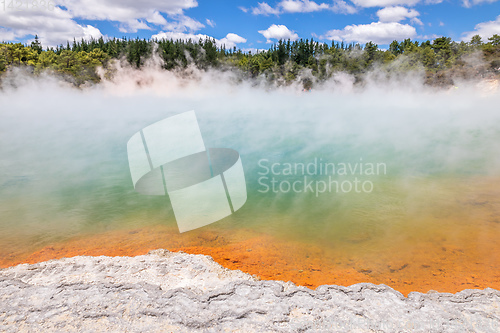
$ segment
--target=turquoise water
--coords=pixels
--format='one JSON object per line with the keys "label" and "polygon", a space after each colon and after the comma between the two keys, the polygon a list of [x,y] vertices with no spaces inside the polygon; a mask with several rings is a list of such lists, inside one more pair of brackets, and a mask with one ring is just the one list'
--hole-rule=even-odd
{"label": "turquoise water", "polygon": [[[346,245],[354,251],[375,251],[385,239],[406,234],[431,233],[437,219],[448,223],[472,223],[467,214],[471,209],[460,200],[475,193],[473,178],[492,179],[500,175],[498,148],[500,133],[499,95],[479,96],[475,94],[371,93],[343,95],[321,92],[302,94],[249,90],[198,96],[165,97],[144,94],[118,96],[98,91],[82,92],[51,87],[0,93],[0,256],[23,249],[36,249],[80,235],[101,233],[110,230],[155,225],[176,226],[168,197],[144,196],[134,192],[128,166],[126,143],[132,135],[149,124],[176,114],[195,109],[206,147],[232,148],[239,152],[243,163],[248,191],[248,202],[234,214],[212,225],[222,230],[248,228],[278,237],[319,244],[327,249]],[[321,169],[335,164],[336,172],[307,171],[307,165],[313,163]],[[317,192],[332,183],[334,189]],[[277,191],[269,187],[275,179]],[[290,189],[295,182],[301,191]],[[274,163],[276,174],[270,170]]]}

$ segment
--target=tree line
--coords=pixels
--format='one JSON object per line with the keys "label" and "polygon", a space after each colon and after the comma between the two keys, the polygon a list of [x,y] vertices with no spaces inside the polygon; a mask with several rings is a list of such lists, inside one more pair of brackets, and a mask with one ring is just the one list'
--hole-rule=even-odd
{"label": "tree line", "polygon": [[498,77],[500,70],[500,35],[494,35],[484,42],[477,34],[468,42],[456,42],[447,37],[441,37],[423,42],[406,39],[402,41],[393,41],[387,50],[380,49],[377,44],[369,42],[364,45],[340,42],[321,43],[312,39],[302,39],[295,41],[281,40],[266,50],[254,53],[217,45],[216,41],[210,38],[195,40],[139,39],[114,38],[106,40],[102,38],[69,42],[54,48],[43,48],[37,36],[31,44],[11,43],[0,43],[0,77],[10,68],[22,67],[34,75],[47,71],[59,74],[77,86],[89,82],[96,83],[101,80],[96,68],[101,67],[112,75],[111,64],[115,61],[123,61],[136,68],[142,68],[153,55],[161,58],[164,70],[182,70],[191,64],[203,70],[216,67],[222,70],[237,69],[243,78],[255,78],[260,77],[278,85],[285,85],[300,80],[307,90],[315,83],[326,80],[337,72],[348,72],[361,81],[364,74],[375,68],[389,72],[399,71],[424,70],[428,84],[443,85],[451,84],[454,77],[468,78],[475,77]]}

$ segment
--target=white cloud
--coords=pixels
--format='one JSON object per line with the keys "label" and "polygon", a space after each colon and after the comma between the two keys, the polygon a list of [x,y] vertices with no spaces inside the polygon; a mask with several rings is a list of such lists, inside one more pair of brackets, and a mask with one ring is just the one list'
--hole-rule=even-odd
{"label": "white cloud", "polygon": [[119,0],[55,0],[57,6],[52,10],[0,11],[0,37],[8,41],[18,40],[28,35],[38,34],[43,44],[52,46],[63,43],[69,40],[101,36],[96,28],[83,24],[78,24],[74,18],[93,20],[106,20],[118,22],[119,31],[124,33],[129,32],[135,33],[139,30],[151,30],[153,25],[161,26],[162,30],[167,30],[192,33],[205,26],[196,20],[185,15],[184,11],[198,5],[196,0],[171,0],[167,1],[155,0],[127,1]]}
{"label": "white cloud", "polygon": [[353,3],[360,7],[383,7],[394,6],[399,5],[412,6],[421,1],[419,0],[352,0]]}
{"label": "white cloud", "polygon": [[149,17],[148,22],[150,23],[158,25],[162,25],[166,24],[167,21],[166,20],[159,12],[156,11]]}
{"label": "white cloud", "polygon": [[429,34],[427,35],[419,35],[418,38],[424,40],[433,40],[437,38],[442,37],[442,35],[433,34]]}
{"label": "white cloud", "polygon": [[216,23],[214,21],[207,18],[206,21],[207,25],[209,25],[211,27],[215,27]]}
{"label": "white cloud", "polygon": [[285,40],[289,39],[293,41],[298,39],[299,37],[295,32],[291,31],[284,25],[280,25],[272,24],[268,29],[264,30],[259,30],[258,32],[264,36],[267,40],[268,44],[272,42],[271,39],[285,39]]}
{"label": "white cloud", "polygon": [[476,5],[484,3],[492,3],[497,1],[499,0],[463,0],[463,6],[469,8],[473,6],[474,5]]}
{"label": "white cloud", "polygon": [[258,3],[258,7],[255,7],[251,9],[252,14],[257,15],[263,15],[267,16],[271,14],[277,15],[281,12],[277,9],[273,8],[268,4],[265,2],[261,2],[263,3]]}
{"label": "white cloud", "polygon": [[332,4],[329,9],[335,13],[344,14],[353,14],[357,12],[357,10],[355,7],[348,4],[345,1],[341,0],[337,0],[333,2],[333,6]]}
{"label": "white cloud", "polygon": [[482,37],[483,41],[487,41],[487,39],[495,34],[500,34],[500,14],[495,21],[489,21],[480,23],[475,26],[474,31],[466,32],[461,35],[463,35],[462,40],[465,41],[469,41],[475,35],[479,35]]}
{"label": "white cloud", "polygon": [[413,9],[408,9],[404,7],[398,6],[394,6],[392,7],[388,7],[378,10],[376,14],[379,18],[379,22],[399,22],[408,18],[413,19],[419,16],[419,12]]}
{"label": "white cloud", "polygon": [[0,20],[2,28],[0,28],[0,39],[7,41],[11,41],[18,40],[30,35],[38,35],[43,46],[54,46],[71,41],[75,38],[78,40],[82,38],[86,39],[90,39],[91,37],[98,38],[102,35],[98,28],[88,25],[81,25],[72,20],[71,15],[66,11],[56,6],[53,11],[0,11]]}
{"label": "white cloud", "polygon": [[0,28],[0,42],[6,41],[10,41],[16,39],[16,36],[14,32],[10,29]]}
{"label": "white cloud", "polygon": [[416,32],[415,28],[407,24],[403,24],[395,22],[374,22],[370,24],[350,25],[341,30],[332,30],[327,32],[322,38],[333,40],[364,43],[371,41],[378,44],[388,44],[395,40],[399,40],[416,37]]}
{"label": "white cloud", "polygon": [[[196,0],[171,0],[167,1],[155,0],[132,1],[112,0],[56,0],[56,3],[67,8],[72,17],[94,20],[107,20],[116,21],[121,23],[121,31],[126,32],[135,32],[139,29],[148,29],[147,23],[166,26],[168,24],[176,26],[176,30],[184,31],[188,30],[195,31],[205,25],[197,21],[184,15],[184,10],[195,7],[198,5]],[[161,13],[166,13],[168,17],[176,22],[172,23],[168,23]],[[144,24],[140,25],[136,22],[141,22]]]}
{"label": "white cloud", "polygon": [[183,15],[177,15],[179,16],[175,16],[175,21],[171,21],[164,24],[163,27],[164,30],[168,30],[182,32],[187,32],[185,31],[193,32],[198,30],[204,27],[204,25],[198,21],[193,19],[190,17]]}
{"label": "white cloud", "polygon": [[95,26],[87,25],[86,26],[82,26],[83,32],[84,37],[89,39],[92,38],[97,39],[102,36],[102,34],[99,29],[94,27]]}
{"label": "white cloud", "polygon": [[[251,8],[252,15],[279,15],[285,13],[307,13],[328,10],[332,11],[336,13],[351,14],[357,12],[357,9],[343,0],[334,0],[332,4],[323,3],[319,3],[309,0],[281,0],[274,8],[265,2],[259,3],[257,7]],[[243,7],[238,7],[246,13],[249,10]]]}
{"label": "white cloud", "polygon": [[150,18],[154,17],[155,13],[162,12],[172,15],[182,15],[184,10],[195,7],[198,5],[196,0],[170,0],[168,1],[154,0],[128,1],[118,0],[58,0],[56,4],[65,6],[74,17],[78,17],[96,20],[108,20],[124,22],[130,20],[139,19],[143,19],[149,22]]}
{"label": "white cloud", "polygon": [[219,47],[225,45],[226,49],[233,48],[236,44],[241,43],[245,43],[246,39],[238,35],[233,33],[229,33],[223,38],[219,40],[210,36],[203,34],[198,34],[178,32],[168,31],[167,32],[163,32],[156,34],[151,37],[154,39],[169,39],[178,40],[176,39],[184,40],[188,40],[190,39],[197,43],[199,39],[205,40],[207,38],[213,39]]}
{"label": "white cloud", "polygon": [[411,21],[412,23],[417,24],[423,26],[424,24],[419,18],[415,17],[416,18],[412,18]]}
{"label": "white cloud", "polygon": [[133,21],[129,21],[126,25],[121,24],[119,28],[119,31],[124,33],[131,32],[135,33],[136,32],[140,29],[147,30],[151,30],[151,29],[144,21],[134,20]]}
{"label": "white cloud", "polygon": [[293,13],[313,12],[328,9],[330,6],[324,3],[318,4],[316,2],[307,0],[282,0],[279,5],[284,12]]}
{"label": "white cloud", "polygon": [[228,33],[224,39],[223,37],[220,41],[220,43],[225,45],[227,49],[228,48],[231,48],[235,46],[239,43],[246,43],[247,41],[246,39],[236,34],[232,33]]}

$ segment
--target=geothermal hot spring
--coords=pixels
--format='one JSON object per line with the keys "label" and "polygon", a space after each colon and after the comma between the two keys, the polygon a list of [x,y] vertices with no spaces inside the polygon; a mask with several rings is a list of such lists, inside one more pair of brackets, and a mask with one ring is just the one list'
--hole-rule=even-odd
{"label": "geothermal hot spring", "polygon": [[[359,92],[329,86],[306,93],[291,89],[269,90],[243,85],[214,85],[209,82],[179,87],[164,84],[153,89],[107,84],[81,90],[61,86],[52,80],[24,81],[22,87],[0,91],[0,267],[77,255],[139,255],[158,248],[210,255],[223,266],[256,275],[263,279],[279,279],[314,288],[322,284],[350,285],[358,282],[384,283],[405,294],[411,291],[456,292],[465,289],[500,288],[500,109],[500,95],[465,85],[451,90],[433,91],[429,88],[369,85]],[[134,191],[127,159],[127,142],[134,133],[159,120],[194,109],[206,147],[232,148],[240,153],[247,186],[247,203],[235,213],[208,226],[180,234],[168,196],[145,196]]]}

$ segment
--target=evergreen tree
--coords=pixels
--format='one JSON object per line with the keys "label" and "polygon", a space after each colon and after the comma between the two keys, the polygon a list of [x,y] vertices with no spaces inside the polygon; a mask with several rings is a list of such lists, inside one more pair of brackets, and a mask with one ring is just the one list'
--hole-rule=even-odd
{"label": "evergreen tree", "polygon": [[41,54],[43,50],[42,45],[39,40],[38,35],[35,35],[34,41],[31,42],[31,48],[37,52],[39,54]]}

